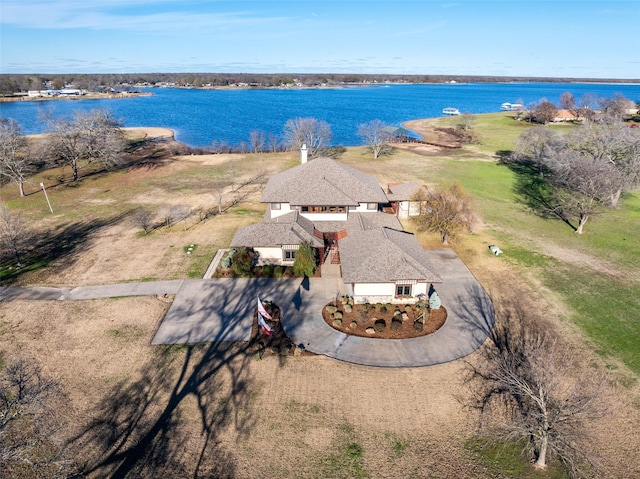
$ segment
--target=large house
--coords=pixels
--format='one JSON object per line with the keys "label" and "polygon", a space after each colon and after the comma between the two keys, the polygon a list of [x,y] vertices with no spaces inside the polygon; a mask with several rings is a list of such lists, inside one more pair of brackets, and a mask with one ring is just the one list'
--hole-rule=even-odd
{"label": "large house", "polygon": [[[406,217],[411,213],[410,197],[420,187],[414,183],[390,185],[385,192],[374,177],[330,158],[320,158],[307,162],[304,154],[300,165],[270,177],[260,201],[268,205],[262,222],[238,230],[231,243],[231,247],[251,247],[257,252],[259,264],[291,265],[295,260],[296,250],[305,242],[317,249],[320,257],[339,263],[346,292],[357,302],[415,302],[418,296],[427,294],[431,285],[441,281],[427,257],[425,252],[413,234],[405,232],[397,216]],[[382,209],[387,209],[396,214],[385,213]]]}

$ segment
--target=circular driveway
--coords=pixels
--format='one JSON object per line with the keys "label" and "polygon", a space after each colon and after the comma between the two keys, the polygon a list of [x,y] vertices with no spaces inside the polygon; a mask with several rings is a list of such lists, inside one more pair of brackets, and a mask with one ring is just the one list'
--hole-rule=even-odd
{"label": "circular driveway", "polygon": [[312,352],[355,364],[384,367],[413,367],[433,365],[452,361],[468,355],[481,346],[488,336],[494,324],[494,311],[490,298],[469,270],[453,251],[448,249],[425,250],[443,282],[434,286],[449,314],[443,327],[433,334],[416,338],[397,340],[386,340],[353,336],[338,331],[326,324],[321,313],[323,307],[341,293],[339,283],[326,278],[313,278],[303,281],[296,292],[297,301],[287,303],[289,310],[283,309],[282,325],[285,331],[295,344],[302,345]]}

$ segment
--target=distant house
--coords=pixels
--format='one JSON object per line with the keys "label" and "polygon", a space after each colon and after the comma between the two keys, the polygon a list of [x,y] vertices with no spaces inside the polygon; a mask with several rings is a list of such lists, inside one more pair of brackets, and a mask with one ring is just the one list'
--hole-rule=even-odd
{"label": "distant house", "polygon": [[562,122],[574,122],[578,120],[578,116],[570,110],[562,109],[558,109],[555,116],[551,122],[557,123]]}
{"label": "distant house", "polygon": [[347,294],[353,296],[356,302],[415,302],[418,296],[427,293],[431,284],[441,281],[425,252],[413,234],[405,232],[396,215],[382,212],[390,204],[409,215],[411,208],[410,197],[420,186],[413,183],[392,185],[386,193],[374,177],[329,158],[320,158],[307,162],[303,153],[302,164],[270,177],[260,201],[268,205],[262,222],[238,230],[231,242],[231,247],[251,247],[259,254],[258,264],[292,265],[295,260],[295,253],[303,242],[311,243],[322,259],[334,258],[339,263]]}

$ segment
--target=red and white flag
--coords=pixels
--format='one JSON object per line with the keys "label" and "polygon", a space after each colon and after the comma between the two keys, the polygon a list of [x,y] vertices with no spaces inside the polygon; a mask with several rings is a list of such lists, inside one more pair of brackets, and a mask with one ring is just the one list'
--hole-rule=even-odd
{"label": "red and white flag", "polygon": [[269,314],[268,314],[260,300],[258,296],[257,300],[258,306],[258,311],[264,318],[268,319],[272,319],[271,315]]}
{"label": "red and white flag", "polygon": [[271,327],[267,324],[263,316],[259,311],[258,314],[258,322],[259,326],[261,326],[263,330],[266,335],[271,335],[271,331],[272,331]]}

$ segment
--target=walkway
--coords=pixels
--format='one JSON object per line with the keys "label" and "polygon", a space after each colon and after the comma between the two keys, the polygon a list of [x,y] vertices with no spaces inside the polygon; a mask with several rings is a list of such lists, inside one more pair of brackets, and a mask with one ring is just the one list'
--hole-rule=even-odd
{"label": "walkway", "polygon": [[425,366],[452,361],[470,354],[484,342],[494,323],[494,313],[490,299],[471,273],[453,251],[446,249],[426,250],[443,281],[436,289],[449,314],[444,326],[434,334],[405,340],[385,340],[349,336],[332,328],[323,320],[321,311],[326,304],[345,292],[338,265],[323,265],[323,278],[297,279],[220,279],[164,281],[69,288],[0,288],[0,300],[77,300],[140,295],[176,295],[151,344],[180,344],[225,341],[246,341],[250,338],[253,314],[257,296],[275,302],[281,307],[283,328],[292,341],[312,352],[355,364],[385,367],[410,367]]}

